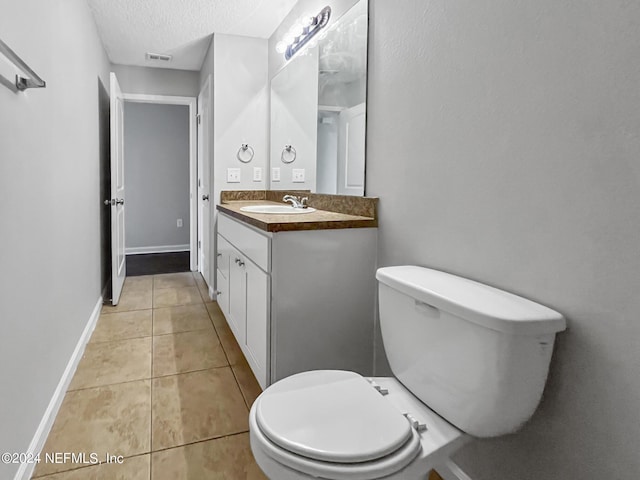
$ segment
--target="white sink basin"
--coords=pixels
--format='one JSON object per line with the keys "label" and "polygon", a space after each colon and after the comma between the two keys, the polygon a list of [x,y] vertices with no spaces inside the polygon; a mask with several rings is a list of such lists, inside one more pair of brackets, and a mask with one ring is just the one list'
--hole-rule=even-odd
{"label": "white sink basin", "polygon": [[310,207],[306,208],[295,208],[289,205],[255,205],[253,206],[249,206],[241,207],[240,210],[244,212],[250,213],[269,214],[300,214],[311,213],[316,211],[316,209]]}

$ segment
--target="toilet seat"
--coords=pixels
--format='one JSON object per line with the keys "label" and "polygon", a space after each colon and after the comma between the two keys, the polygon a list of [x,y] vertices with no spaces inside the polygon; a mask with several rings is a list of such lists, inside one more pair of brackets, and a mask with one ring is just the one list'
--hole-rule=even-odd
{"label": "toilet seat", "polygon": [[267,389],[254,403],[250,415],[251,429],[256,436],[261,450],[272,459],[288,467],[311,476],[337,480],[371,480],[396,473],[411,463],[421,451],[420,436],[401,412],[384,399],[365,378],[353,372],[341,371],[312,371],[291,376],[278,382]]}

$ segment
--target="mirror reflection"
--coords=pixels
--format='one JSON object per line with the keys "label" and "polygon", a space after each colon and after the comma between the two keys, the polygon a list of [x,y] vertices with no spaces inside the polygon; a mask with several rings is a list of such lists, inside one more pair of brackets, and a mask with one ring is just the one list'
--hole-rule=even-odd
{"label": "mirror reflection", "polygon": [[365,161],[367,47],[368,13],[366,0],[360,0],[340,18],[331,18],[328,25],[302,50],[297,53],[271,80],[271,140],[270,155],[271,177],[270,188],[276,190],[301,189],[319,193],[351,195],[364,195]]}

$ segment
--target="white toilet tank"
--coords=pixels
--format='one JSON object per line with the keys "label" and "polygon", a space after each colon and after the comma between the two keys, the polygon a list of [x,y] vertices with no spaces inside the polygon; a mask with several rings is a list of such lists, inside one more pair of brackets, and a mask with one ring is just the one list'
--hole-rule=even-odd
{"label": "white toilet tank", "polygon": [[426,405],[458,428],[473,436],[488,437],[514,432],[531,417],[540,400],[546,380],[556,332],[564,330],[566,326],[563,316],[548,308],[518,296],[473,281],[435,270],[414,266],[382,267],[377,272],[381,331],[387,357],[395,377]]}

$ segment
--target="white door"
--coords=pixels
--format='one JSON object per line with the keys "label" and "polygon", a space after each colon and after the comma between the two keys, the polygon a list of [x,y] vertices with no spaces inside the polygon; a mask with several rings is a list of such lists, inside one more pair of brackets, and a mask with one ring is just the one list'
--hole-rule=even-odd
{"label": "white door", "polygon": [[124,99],[115,74],[111,71],[110,78],[110,126],[111,160],[110,164],[111,172],[111,225],[112,247],[112,304],[117,306],[121,294],[126,275],[125,236],[125,202],[123,128],[124,108]]}
{"label": "white door", "polygon": [[211,205],[212,201],[210,190],[210,170],[209,141],[210,135],[209,120],[211,92],[209,75],[198,97],[198,216],[198,268],[206,282],[208,286],[212,285],[210,277],[210,270],[211,258],[210,253],[211,231]]}
{"label": "white door", "polygon": [[339,124],[338,182],[337,187],[337,193],[344,195],[355,195],[360,196],[364,195],[365,169],[365,146],[366,124],[366,111],[365,102],[354,107],[344,110],[340,113]]}

